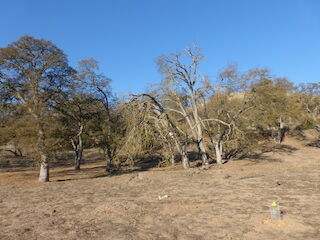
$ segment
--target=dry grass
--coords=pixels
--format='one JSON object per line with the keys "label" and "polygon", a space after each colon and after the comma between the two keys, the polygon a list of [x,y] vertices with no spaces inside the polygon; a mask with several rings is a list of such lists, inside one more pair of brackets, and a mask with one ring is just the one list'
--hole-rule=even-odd
{"label": "dry grass", "polygon": [[[319,225],[320,221],[320,200],[319,191],[320,169],[320,149],[307,146],[305,142],[287,139],[283,146],[273,151],[242,160],[232,161],[222,166],[213,166],[206,170],[195,169],[183,170],[178,167],[165,169],[152,169],[139,173],[135,172],[110,176],[103,173],[103,162],[86,164],[80,172],[76,172],[70,167],[56,167],[51,173],[51,183],[37,184],[37,172],[33,169],[13,169],[9,172],[2,169],[0,173],[0,240],[15,239],[130,239],[138,240],[143,239],[154,240],[177,239],[185,240],[192,239],[232,239],[236,240],[265,239],[320,239]],[[283,215],[283,221],[275,223],[269,220],[268,206],[274,201],[279,202]],[[159,200],[162,195],[169,196]]]}

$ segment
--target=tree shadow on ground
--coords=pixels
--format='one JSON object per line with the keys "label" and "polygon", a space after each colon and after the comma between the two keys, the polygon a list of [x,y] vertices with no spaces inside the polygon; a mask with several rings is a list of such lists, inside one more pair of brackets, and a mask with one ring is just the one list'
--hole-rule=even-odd
{"label": "tree shadow on ground", "polygon": [[19,171],[19,172],[23,171],[27,171],[30,170],[30,167],[34,167],[35,166],[34,162],[30,162],[27,157],[23,156],[1,156],[0,163],[0,169],[2,169],[6,171],[7,172]]}
{"label": "tree shadow on ground", "polygon": [[282,144],[269,148],[262,149],[262,150],[260,153],[248,155],[245,155],[237,159],[238,160],[243,160],[245,159],[256,163],[263,162],[282,162],[282,160],[281,159],[275,158],[268,156],[264,155],[267,153],[283,153],[290,154],[298,150],[297,148],[288,145]]}
{"label": "tree shadow on ground", "polygon": [[314,140],[316,141],[312,141],[311,143],[306,144],[306,146],[320,148],[320,140]]}
{"label": "tree shadow on ground", "polygon": [[271,149],[272,152],[281,153],[293,153],[293,152],[298,150],[299,149],[288,145],[282,144],[278,145],[277,145]]}
{"label": "tree shadow on ground", "polygon": [[[52,167],[71,166],[75,165],[74,164],[74,153],[71,151],[67,151],[69,152],[65,152],[55,155],[53,161],[49,162]],[[96,149],[85,149],[84,152],[83,156],[83,160],[81,161],[81,165],[86,164],[95,163],[103,160],[103,155]]]}
{"label": "tree shadow on ground", "polygon": [[[106,172],[105,170],[105,166],[90,168],[91,170],[96,169],[100,169],[104,171],[104,173],[88,177],[89,178],[100,178],[116,176],[133,173],[137,173],[147,171],[151,169],[157,168],[161,168],[161,163],[163,163],[163,160],[160,154],[153,153],[155,154],[148,154],[142,155],[136,160],[134,162],[133,166],[128,164],[129,165],[123,165],[122,167],[111,172]],[[189,158],[191,163],[193,162],[197,162],[199,159],[200,155],[196,152],[188,152]],[[180,166],[181,164],[181,160],[179,156],[175,156],[175,165],[173,166]],[[68,170],[64,172],[66,173],[66,175],[70,174],[70,176],[76,171],[72,170]],[[193,165],[196,167],[199,165],[195,164]],[[170,162],[169,164],[166,166],[170,166]]]}

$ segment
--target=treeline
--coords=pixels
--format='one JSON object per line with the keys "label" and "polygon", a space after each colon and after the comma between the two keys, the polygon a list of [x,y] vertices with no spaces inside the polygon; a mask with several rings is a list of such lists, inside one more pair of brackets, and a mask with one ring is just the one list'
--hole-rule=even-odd
{"label": "treeline", "polygon": [[98,62],[93,59],[81,60],[77,67],[71,67],[64,52],[50,41],[29,36],[24,36],[0,50],[0,145],[11,144],[16,147],[12,152],[17,155],[26,155],[40,164],[39,182],[49,181],[49,163],[56,153],[73,149],[75,169],[79,171],[84,148],[100,148],[104,154],[107,171],[113,171],[119,168],[122,164],[135,161],[143,153],[157,152],[161,154],[162,163],[173,164],[180,160],[184,168],[190,168],[189,151],[196,151],[204,166],[213,161],[221,165],[228,159],[245,155],[251,152],[258,142],[271,138],[276,144],[280,144],[289,130],[298,129],[315,129],[320,132],[320,83],[311,83],[295,86],[288,79],[275,77],[268,69],[254,69],[241,73],[234,64],[229,66],[213,81],[200,72],[199,65],[203,57],[198,48],[189,48],[179,53],[161,56],[156,60],[163,80],[144,93],[133,95],[118,99],[112,91],[109,78],[99,72]]}

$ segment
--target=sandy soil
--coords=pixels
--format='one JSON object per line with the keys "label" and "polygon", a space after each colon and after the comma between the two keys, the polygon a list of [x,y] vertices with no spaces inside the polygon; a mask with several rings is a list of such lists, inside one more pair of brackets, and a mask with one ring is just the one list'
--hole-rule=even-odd
{"label": "sandy soil", "polygon": [[[214,165],[208,169],[198,169],[182,170],[177,168],[161,169],[153,169],[142,172],[135,172],[110,176],[103,174],[103,168],[96,164],[87,164],[81,172],[75,172],[70,168],[57,168],[53,171],[50,183],[40,184],[36,182],[37,172],[31,169],[0,170],[0,240],[15,239],[117,239],[136,240],[143,239],[152,240],[179,239],[183,240],[228,239],[239,240],[288,239],[320,239],[320,148],[308,147],[303,143],[289,138],[283,145],[274,151],[242,160],[232,161],[222,166]],[[279,202],[284,220],[277,222],[270,221],[269,206],[274,201]]]}

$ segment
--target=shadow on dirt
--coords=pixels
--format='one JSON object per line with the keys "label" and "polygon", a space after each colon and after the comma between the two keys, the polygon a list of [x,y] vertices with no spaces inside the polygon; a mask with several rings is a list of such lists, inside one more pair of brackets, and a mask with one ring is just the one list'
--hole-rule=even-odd
{"label": "shadow on dirt", "polygon": [[[77,175],[81,173],[84,174],[91,175],[93,176],[80,177],[83,179],[87,179],[100,178],[116,176],[147,171],[154,168],[157,168],[171,165],[171,163],[165,162],[159,154],[155,153],[153,154],[147,154],[139,156],[139,158],[135,160],[133,165],[128,164],[123,164],[121,167],[110,172],[106,172],[104,165],[96,167],[82,167],[81,171],[76,171],[72,169],[60,171],[58,173],[59,176],[65,176],[69,177]],[[195,162],[201,158],[197,152],[189,152],[190,163]],[[179,156],[175,156],[175,166],[179,166],[181,164],[181,160]],[[80,179],[80,178],[74,179],[69,178],[67,179],[61,179],[55,180],[59,182],[64,181],[68,181]],[[194,164],[196,168],[199,165]]]}
{"label": "shadow on dirt", "polygon": [[314,147],[319,148],[320,148],[320,140],[314,140],[316,141],[312,141],[311,143],[306,144],[306,146]]}
{"label": "shadow on dirt", "polygon": [[261,153],[249,155],[246,155],[239,158],[238,160],[244,160],[244,159],[257,163],[266,161],[267,162],[282,162],[281,159],[275,158],[273,158],[269,156],[265,156],[266,153],[281,153],[290,154],[298,150],[297,148],[283,144],[282,144],[269,148],[263,149]]}
{"label": "shadow on dirt", "polygon": [[6,172],[21,172],[30,170],[30,168],[35,167],[35,166],[34,162],[29,163],[31,162],[24,156],[15,156],[5,155],[0,157],[0,169],[5,169]]}

